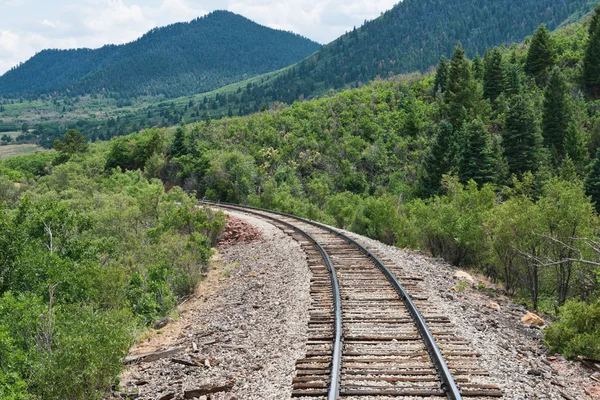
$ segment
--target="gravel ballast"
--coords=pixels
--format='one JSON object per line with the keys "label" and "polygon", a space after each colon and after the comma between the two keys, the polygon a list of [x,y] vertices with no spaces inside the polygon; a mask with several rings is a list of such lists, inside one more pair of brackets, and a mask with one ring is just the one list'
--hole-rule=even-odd
{"label": "gravel ballast", "polygon": [[[212,271],[196,298],[183,305],[181,319],[168,325],[161,335],[155,335],[132,350],[134,354],[176,347],[184,348],[177,358],[200,361],[211,366],[195,367],[174,363],[171,357],[133,366],[124,374],[121,387],[129,391],[137,388],[141,399],[183,399],[185,391],[204,386],[233,385],[227,394],[213,394],[209,399],[289,399],[296,359],[304,357],[307,332],[310,272],[300,245],[283,232],[266,221],[240,213],[227,212],[259,228],[263,239],[245,243],[238,243],[220,250],[222,266]],[[491,374],[484,381],[500,385],[506,399],[590,400],[600,398],[599,374],[586,369],[579,364],[550,353],[543,344],[541,330],[520,322],[527,311],[497,290],[479,290],[475,284],[458,293],[451,289],[458,284],[457,269],[441,260],[429,258],[422,253],[394,247],[345,231],[379,257],[391,260],[398,275],[408,275],[423,278],[422,286],[434,307],[451,319],[456,331],[471,342],[473,350],[482,353],[479,363]]]}
{"label": "gravel ballast", "polygon": [[[498,384],[504,392],[504,399],[511,400],[533,399],[574,400],[600,399],[600,384],[590,377],[594,373],[586,369],[577,362],[571,362],[558,355],[551,354],[543,344],[541,329],[523,324],[520,319],[528,312],[524,307],[515,304],[500,292],[492,290],[479,290],[473,284],[459,294],[452,290],[459,281],[454,276],[458,270],[442,260],[430,258],[420,252],[401,249],[349,232],[342,231],[380,256],[389,258],[409,274],[424,278],[421,287],[425,289],[431,302],[444,314],[450,317],[458,332],[464,337],[471,341],[473,349],[482,353],[480,364],[490,372],[489,381]],[[500,309],[489,308],[492,303],[500,304]]]}
{"label": "gravel ballast", "polygon": [[[296,241],[267,222],[242,214],[228,213],[250,223],[262,233],[262,240],[234,244],[218,250],[221,258],[202,284],[196,296],[181,306],[181,318],[171,323],[134,348],[129,354],[136,354],[171,348],[183,348],[179,354],[132,366],[123,374],[120,387],[126,392],[138,391],[140,399],[184,399],[185,392],[204,387],[213,387],[234,384],[229,392],[209,395],[211,399],[283,399],[291,397],[291,384],[295,371],[295,361],[303,356],[307,333],[310,273],[304,253]],[[202,364],[198,367],[180,364],[179,360]]]}

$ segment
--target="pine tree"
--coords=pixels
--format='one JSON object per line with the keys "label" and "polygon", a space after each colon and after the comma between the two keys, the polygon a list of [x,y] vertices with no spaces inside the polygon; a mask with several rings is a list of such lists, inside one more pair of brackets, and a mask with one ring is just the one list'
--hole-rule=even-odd
{"label": "pine tree", "polygon": [[462,149],[460,171],[460,177],[463,182],[467,182],[472,179],[480,186],[486,183],[497,183],[499,168],[499,155],[494,152],[492,141],[490,133],[480,119],[477,119],[472,122],[463,124],[462,130],[462,134],[464,138],[464,148]]}
{"label": "pine tree", "polygon": [[481,58],[478,53],[477,53],[473,59],[473,72],[474,78],[478,80],[482,80],[483,79],[484,71],[484,67],[483,62]]}
{"label": "pine tree", "polygon": [[460,43],[459,43],[452,58],[449,69],[448,88],[446,92],[445,101],[447,108],[448,121],[454,126],[461,126],[466,119],[472,119],[480,115],[482,107],[481,103],[482,97],[482,91],[481,87],[473,77],[471,66],[469,61],[466,57],[463,49]]}
{"label": "pine tree", "polygon": [[583,133],[575,121],[571,121],[567,129],[564,139],[564,151],[565,157],[570,157],[578,172],[582,173],[589,161],[588,157],[586,141]]}
{"label": "pine tree", "polygon": [[521,75],[522,74],[519,64],[511,64],[507,66],[504,75],[504,88],[507,94],[512,96],[517,95],[521,92],[522,87],[521,80],[522,82]]}
{"label": "pine tree", "polygon": [[583,80],[584,86],[588,94],[596,99],[600,94],[600,5],[598,5],[594,11],[589,28],[589,37],[587,46],[585,52],[583,63]]}
{"label": "pine tree", "polygon": [[421,182],[422,187],[421,192],[424,197],[429,197],[440,193],[442,176],[456,169],[454,153],[452,152],[454,139],[454,134],[452,125],[445,120],[441,121],[436,135],[433,140],[430,151],[425,161],[424,168],[425,172]]}
{"label": "pine tree", "polygon": [[184,126],[180,125],[175,132],[174,139],[171,145],[171,155],[174,157],[179,157],[183,155],[187,154],[186,137],[186,132]]}
{"label": "pine tree", "polygon": [[567,90],[567,84],[559,68],[554,66],[548,78],[548,83],[544,95],[542,123],[542,132],[545,144],[558,158],[557,162],[561,160],[564,156],[564,146],[566,134],[572,119],[572,112]]}
{"label": "pine tree", "polygon": [[541,145],[542,139],[538,128],[533,110],[528,100],[521,94],[511,97],[509,103],[510,105],[506,117],[505,128],[503,134],[503,144],[505,152],[505,156],[508,163],[510,173],[520,176],[527,171],[536,171],[539,165],[541,158]]}
{"label": "pine tree", "polygon": [[595,204],[596,209],[600,214],[600,149],[598,149],[592,168],[586,180],[585,185],[585,190],[587,195],[591,196],[592,200]]}
{"label": "pine tree", "polygon": [[538,28],[533,36],[527,55],[524,69],[527,74],[534,77],[539,85],[544,85],[546,81],[548,71],[554,66],[555,60],[555,51],[552,39],[544,24],[541,24]]}
{"label": "pine tree", "polygon": [[485,60],[485,69],[483,79],[483,89],[484,97],[493,101],[504,91],[504,72],[502,54],[499,48],[494,48],[488,55],[488,56]]}
{"label": "pine tree", "polygon": [[444,56],[440,60],[438,67],[436,71],[435,79],[434,84],[434,91],[436,94],[439,90],[442,94],[447,88],[448,77],[449,71],[449,65],[448,61]]}

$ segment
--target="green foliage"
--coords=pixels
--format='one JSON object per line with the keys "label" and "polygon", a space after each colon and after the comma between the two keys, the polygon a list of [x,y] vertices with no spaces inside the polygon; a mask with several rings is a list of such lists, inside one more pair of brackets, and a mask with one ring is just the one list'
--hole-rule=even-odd
{"label": "green foliage", "polygon": [[441,122],[437,133],[433,140],[430,151],[426,158],[424,168],[425,172],[422,178],[422,192],[425,198],[437,194],[441,194],[441,184],[443,175],[453,172],[457,172],[458,168],[458,157],[453,150],[455,143],[456,143],[452,125],[445,120]]}
{"label": "green foliage", "polygon": [[527,55],[526,61],[524,67],[525,72],[535,78],[538,84],[542,85],[546,84],[547,76],[551,68],[555,65],[556,59],[554,44],[549,32],[544,24],[541,24],[538,28],[533,36]]}
{"label": "green foliage", "polygon": [[597,211],[600,212],[600,149],[598,149],[592,167],[588,176],[585,183],[585,190],[587,195],[589,195],[596,208]]}
{"label": "green foliage", "polygon": [[434,91],[442,93],[447,89],[449,70],[449,62],[445,57],[441,57],[440,61],[436,70],[435,80],[434,85]]}
{"label": "green foliage", "polygon": [[179,157],[187,154],[186,135],[185,126],[179,126],[176,130],[173,142],[171,146],[171,155],[174,157]]}
{"label": "green foliage", "polygon": [[500,159],[502,155],[497,153],[493,147],[492,137],[487,129],[481,120],[476,120],[471,123],[467,123],[463,124],[461,135],[464,139],[463,149],[460,157],[461,163],[459,170],[461,181],[466,182],[473,180],[480,186],[486,183],[498,183],[499,174],[501,170]]}
{"label": "green foliage", "polygon": [[[175,304],[192,293],[205,272],[211,249],[225,222],[224,214],[194,207],[197,200],[176,187],[166,194],[161,181],[148,181],[140,171],[106,170],[104,154],[110,155],[113,146],[93,147],[88,151],[38,176],[16,191],[2,190],[0,202],[0,392],[3,398],[24,399],[36,398],[53,399],[77,398],[100,399],[109,391],[122,367],[122,360],[140,327],[170,313]],[[148,155],[163,154],[161,130],[150,130],[132,140],[131,159],[142,164]],[[26,172],[37,156],[31,155],[31,163],[24,158],[5,164]]]}
{"label": "green foliage", "polygon": [[510,104],[507,112],[505,124],[505,129],[503,133],[503,145],[510,172],[519,176],[528,171],[536,171],[541,161],[542,139],[531,102],[528,98],[523,95],[516,95],[510,99]]}
{"label": "green foliage", "polygon": [[447,120],[454,126],[460,126],[469,119],[475,118],[483,114],[482,95],[482,89],[480,84],[474,79],[470,62],[465,56],[464,51],[459,43],[451,60],[449,69],[448,86],[445,96],[445,101],[447,105]]}
{"label": "green foliage", "polygon": [[70,156],[87,152],[89,150],[89,146],[81,132],[72,129],[65,133],[63,141],[57,139],[54,143],[54,149],[61,153],[65,155]]}
{"label": "green foliage", "polygon": [[566,303],[560,310],[560,320],[552,324],[544,330],[544,341],[552,351],[561,353],[570,358],[575,358],[579,355],[596,359],[600,358],[600,302],[597,301],[590,304],[574,300]]}
{"label": "green foliage", "polygon": [[569,126],[573,120],[570,101],[568,95],[566,82],[559,68],[555,66],[550,73],[544,95],[542,126],[543,137],[545,145],[554,153],[556,154],[559,160],[563,158],[565,154],[565,140]]}
{"label": "green foliage", "polygon": [[485,98],[489,99],[493,101],[504,91],[504,69],[502,52],[499,48],[495,48],[487,54],[484,60],[485,65],[483,77],[483,91]]}
{"label": "green foliage", "polygon": [[442,257],[455,265],[480,265],[483,261],[483,247],[484,237],[483,222],[485,213],[493,207],[495,199],[495,194],[491,185],[484,185],[480,191],[475,182],[471,180],[465,187],[454,178],[446,176],[445,183],[448,194],[442,197],[435,197],[425,202],[417,200],[406,205],[403,225],[418,227],[416,231],[408,229],[416,234],[416,238],[406,237],[400,241],[400,245],[408,245],[412,243],[418,243],[420,248],[425,248],[437,257]]}
{"label": "green foliage", "polygon": [[[72,94],[109,93],[117,99],[148,95],[162,95],[173,97],[205,92],[257,75],[282,68],[299,61],[320,48],[319,44],[295,34],[261,26],[241,16],[225,11],[216,11],[203,17],[197,18],[187,23],[178,23],[151,30],[136,41],[120,46],[107,45],[99,49],[55,50],[46,50],[39,53],[25,63],[9,71],[0,78],[0,95],[47,94],[57,91]],[[231,38],[235,31],[235,39]]]}
{"label": "green foliage", "polygon": [[599,91],[600,87],[600,4],[595,9],[590,23],[588,33],[589,37],[583,60],[583,84],[588,93],[596,99],[600,93]]}

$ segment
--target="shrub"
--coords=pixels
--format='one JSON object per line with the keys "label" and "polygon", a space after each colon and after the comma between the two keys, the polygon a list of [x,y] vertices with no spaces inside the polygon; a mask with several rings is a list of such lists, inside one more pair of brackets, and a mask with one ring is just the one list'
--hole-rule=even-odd
{"label": "shrub", "polygon": [[552,324],[544,330],[544,340],[551,350],[555,352],[559,352],[567,357],[573,358],[579,356],[584,356],[596,359],[600,359],[600,300],[588,305],[583,302],[570,300],[566,304],[560,308],[560,319],[556,322]]}

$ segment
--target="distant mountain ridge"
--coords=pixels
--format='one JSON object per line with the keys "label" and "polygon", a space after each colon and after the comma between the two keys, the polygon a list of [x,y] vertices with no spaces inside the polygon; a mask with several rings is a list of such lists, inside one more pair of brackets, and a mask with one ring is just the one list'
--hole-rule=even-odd
{"label": "distant mountain ridge", "polygon": [[277,101],[288,103],[325,93],[330,89],[340,89],[365,84],[379,76],[385,79],[390,75],[426,70],[430,67],[437,65],[442,56],[450,57],[456,44],[460,41],[470,57],[483,52],[488,48],[506,43],[517,43],[521,41],[543,23],[551,30],[570,20],[576,20],[591,10],[600,1],[596,0],[403,0],[390,10],[359,28],[347,33],[297,64],[278,73],[266,76],[262,83],[239,95],[248,101],[243,106],[250,110],[256,110],[256,103],[262,104]]}
{"label": "distant mountain ridge", "polygon": [[319,44],[299,35],[262,26],[242,16],[226,11],[216,11],[187,23],[178,23],[151,30],[137,40],[123,45],[108,45],[98,49],[54,50],[44,50],[19,66],[12,69],[0,77],[0,96],[50,93],[56,91],[69,91],[75,94],[86,94],[101,91],[115,92],[121,97],[131,97],[143,95],[162,95],[173,97],[209,91],[245,79],[294,64],[320,48]]}

